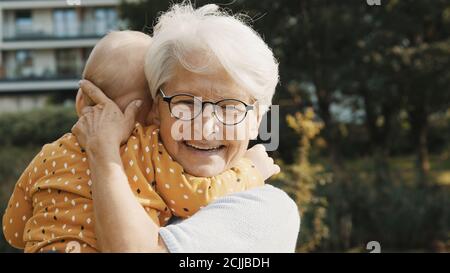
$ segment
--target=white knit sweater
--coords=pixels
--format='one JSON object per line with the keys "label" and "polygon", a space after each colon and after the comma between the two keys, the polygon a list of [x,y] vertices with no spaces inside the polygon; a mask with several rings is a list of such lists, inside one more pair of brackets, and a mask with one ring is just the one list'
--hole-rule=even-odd
{"label": "white knit sweater", "polygon": [[219,199],[202,209],[191,217],[183,221],[177,220],[171,224],[160,229],[160,233],[170,253],[196,253],[201,252],[206,253],[210,252],[233,253],[261,253],[265,252],[272,253],[281,252],[285,253],[294,252],[300,227],[300,220],[298,208],[294,201],[283,191],[270,185],[265,185],[264,187],[256,188],[248,191],[232,194]]}

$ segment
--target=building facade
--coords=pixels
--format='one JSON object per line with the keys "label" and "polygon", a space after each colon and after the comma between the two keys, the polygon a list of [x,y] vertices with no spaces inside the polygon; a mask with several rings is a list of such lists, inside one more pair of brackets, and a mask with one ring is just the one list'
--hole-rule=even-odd
{"label": "building facade", "polygon": [[[0,0],[0,112],[5,111],[24,110],[24,108],[33,108],[33,100],[37,104],[43,104],[42,94],[52,92],[75,91],[84,65],[94,45],[109,31],[118,29],[119,23],[117,8],[120,0],[48,0],[44,1],[34,0]],[[23,102],[18,103],[12,102],[15,100]]]}

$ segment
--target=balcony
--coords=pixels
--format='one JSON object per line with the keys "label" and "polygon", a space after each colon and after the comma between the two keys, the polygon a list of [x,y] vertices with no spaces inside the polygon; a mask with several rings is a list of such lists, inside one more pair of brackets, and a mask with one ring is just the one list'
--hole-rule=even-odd
{"label": "balcony", "polygon": [[[119,21],[116,8],[115,6],[109,7],[102,6],[92,7],[86,7],[84,0],[82,8],[74,8],[66,5],[62,8],[55,7],[39,9],[13,9],[0,12],[0,50],[61,48],[86,47],[92,47],[102,37],[110,31],[118,29]],[[0,0],[0,10],[5,1]],[[65,0],[61,0],[57,2],[65,3]],[[34,1],[37,2],[45,2],[43,1]]]}
{"label": "balcony", "polygon": [[84,38],[76,37],[71,38],[49,39],[35,39],[31,40],[27,39],[4,42],[0,45],[0,50],[15,50],[38,49],[51,49],[78,48],[89,48],[94,47],[99,40],[99,38],[95,38],[83,37]]}
{"label": "balcony", "polygon": [[61,41],[79,39],[97,39],[102,37],[108,32],[100,31],[96,32],[92,27],[92,23],[90,28],[83,28],[77,29],[71,33],[70,32],[62,33],[48,33],[40,31],[32,31],[22,32],[18,31],[13,35],[4,35],[3,40],[4,43],[12,42],[31,41]]}
{"label": "balcony", "polygon": [[7,79],[0,79],[0,94],[12,93],[29,92],[46,92],[68,90],[76,90],[78,87],[79,76],[67,77],[62,77],[54,76],[56,77],[40,78],[42,77],[37,78]]}
{"label": "balcony", "polygon": [[14,51],[3,54],[3,65],[0,65],[0,94],[8,93],[29,92],[43,92],[69,90],[77,90],[77,83],[81,77],[82,72],[86,59],[89,54],[89,50],[78,49],[60,50],[34,51],[30,50]]}
{"label": "balcony", "polygon": [[[0,0],[0,9],[8,10],[27,9],[50,8],[65,8],[73,6],[77,6],[70,3],[75,3],[78,1],[68,0],[70,1],[58,0],[47,0],[43,1],[39,0],[34,1],[32,0]],[[120,2],[120,0],[80,0],[83,7],[104,6],[117,6]]]}
{"label": "balcony", "polygon": [[0,94],[17,93],[44,93],[52,91],[76,90],[82,69],[90,51],[101,38],[110,31],[118,29],[119,21],[116,8],[121,0],[81,0],[81,6],[71,5],[66,0],[38,0],[34,1],[28,0],[0,0]]}
{"label": "balcony", "polygon": [[0,68],[0,94],[10,93],[31,92],[44,92],[68,90],[77,90],[77,84],[81,77],[82,69],[80,62],[70,62],[74,64],[67,63],[71,60],[59,61],[57,62],[56,67],[43,67],[42,64],[36,63],[32,64],[28,59],[24,64],[8,65]]}
{"label": "balcony", "polygon": [[96,31],[94,30],[91,23],[90,28],[83,28],[76,29],[70,32],[58,33],[54,32],[52,33],[36,31],[21,32],[19,31],[12,35],[4,35],[3,42],[0,46],[0,49],[7,50],[30,49],[40,49],[63,48],[80,48],[93,47],[98,41],[101,38],[108,32],[106,31]]}
{"label": "balcony", "polygon": [[81,20],[82,23],[74,18],[70,21],[55,21],[51,25],[44,27],[34,25],[30,18],[25,24],[6,24],[5,27],[8,30],[3,32],[3,42],[0,42],[0,50],[33,49],[65,48],[84,47],[92,47],[97,43],[99,39],[106,35],[109,31],[118,29],[118,23],[114,12],[109,20]]}

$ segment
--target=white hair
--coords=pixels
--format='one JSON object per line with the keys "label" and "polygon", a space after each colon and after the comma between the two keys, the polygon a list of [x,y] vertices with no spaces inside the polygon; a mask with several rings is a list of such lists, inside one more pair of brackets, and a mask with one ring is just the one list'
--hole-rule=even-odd
{"label": "white hair", "polygon": [[[272,51],[259,35],[241,19],[239,15],[232,16],[225,12],[219,10],[217,5],[211,4],[195,9],[189,1],[184,1],[183,3],[174,5],[165,13],[160,16],[154,29],[153,40],[146,58],[145,71],[153,99],[159,88],[170,80],[175,70],[176,65],[181,65],[186,69],[195,73],[210,73],[220,65],[240,87],[247,91],[249,95],[262,105],[270,105],[279,80],[278,65]],[[192,60],[194,55],[199,55],[194,53],[201,53],[202,64]]]}

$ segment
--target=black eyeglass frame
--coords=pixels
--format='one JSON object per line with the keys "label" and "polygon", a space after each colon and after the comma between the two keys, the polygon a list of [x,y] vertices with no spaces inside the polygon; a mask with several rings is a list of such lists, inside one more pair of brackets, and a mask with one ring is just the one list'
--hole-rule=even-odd
{"label": "black eyeglass frame", "polygon": [[[229,126],[233,126],[238,124],[245,120],[246,116],[247,118],[248,111],[253,110],[255,109],[255,105],[249,105],[242,101],[237,99],[226,99],[220,100],[216,102],[208,101],[201,101],[202,105],[201,111],[196,115],[193,117],[189,119],[183,119],[179,118],[172,114],[171,103],[172,99],[178,96],[188,96],[198,100],[194,95],[183,93],[176,94],[172,96],[167,96],[161,88],[159,88],[159,92],[158,92],[161,96],[164,102],[167,102],[169,106],[170,113],[176,118],[185,121],[191,121],[198,117],[202,112],[203,114],[204,107],[207,103],[213,105],[213,113],[217,120],[223,124]],[[220,103],[225,101],[234,101],[242,103],[245,107],[246,111],[245,114],[241,120],[232,124],[228,124],[219,119],[216,113],[216,107]]]}

